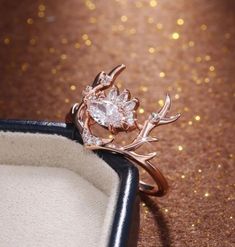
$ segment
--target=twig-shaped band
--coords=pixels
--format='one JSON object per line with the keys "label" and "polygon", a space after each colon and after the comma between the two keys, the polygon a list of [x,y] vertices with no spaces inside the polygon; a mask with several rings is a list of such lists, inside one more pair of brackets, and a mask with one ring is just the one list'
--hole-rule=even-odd
{"label": "twig-shaped band", "polygon": [[[139,154],[135,152],[139,147],[148,142],[155,142],[159,139],[150,136],[151,131],[158,126],[174,122],[180,117],[180,113],[174,116],[168,117],[167,116],[171,103],[170,96],[166,95],[165,103],[164,104],[160,111],[151,113],[143,125],[138,123],[136,113],[139,103],[138,99],[134,98],[132,99],[129,91],[125,89],[123,92],[119,93],[118,88],[114,84],[115,80],[120,73],[125,69],[125,65],[119,65],[108,74],[104,72],[99,73],[92,84],[92,86],[88,86],[83,92],[83,98],[81,104],[75,104],[72,108],[70,114],[72,120],[80,132],[83,139],[84,144],[88,149],[95,150],[99,149],[112,151],[123,155],[135,164],[143,168],[152,178],[155,184],[151,185],[140,181],[140,191],[149,195],[156,196],[163,196],[168,191],[168,184],[165,178],[159,169],[149,161],[156,156],[156,152],[145,154]],[[92,125],[96,123],[108,130],[115,135],[122,131],[130,131],[137,128],[139,132],[135,139],[129,145],[121,146],[113,143],[114,138],[110,139],[100,138],[92,133]],[[104,91],[109,88],[110,90],[108,94]]]}

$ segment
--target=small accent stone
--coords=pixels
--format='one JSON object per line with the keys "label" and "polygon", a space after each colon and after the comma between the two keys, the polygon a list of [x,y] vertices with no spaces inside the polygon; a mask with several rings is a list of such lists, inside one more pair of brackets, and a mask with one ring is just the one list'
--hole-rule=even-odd
{"label": "small accent stone", "polygon": [[129,92],[126,90],[124,90],[117,98],[118,101],[122,103],[127,101],[129,97]]}
{"label": "small accent stone", "polygon": [[119,95],[117,87],[113,86],[109,92],[107,96],[98,96],[97,98],[91,99],[87,102],[87,110],[92,118],[99,124],[103,126],[107,127],[111,126],[115,128],[122,128],[124,122],[129,126],[133,126],[135,122],[134,116],[133,112],[137,104],[137,100],[135,99],[128,101],[130,95],[128,90],[125,90]]}
{"label": "small accent stone", "polygon": [[134,100],[130,100],[132,101],[129,101],[124,104],[124,108],[125,110],[130,111],[134,110],[134,109],[136,106],[136,101]]}
{"label": "small accent stone", "polygon": [[100,82],[101,84],[105,86],[109,86],[111,84],[112,78],[112,77],[106,74],[103,74],[101,78],[99,79],[101,79]]}
{"label": "small accent stone", "polygon": [[154,120],[158,120],[160,117],[158,113],[153,112],[151,115]]}
{"label": "small accent stone", "polygon": [[118,90],[114,85],[109,92],[107,96],[107,99],[111,101],[114,101],[116,98],[118,94]]}
{"label": "small accent stone", "polygon": [[82,137],[84,144],[89,145],[102,145],[102,143],[101,139],[91,134],[90,133],[87,129],[84,129],[82,133]]}

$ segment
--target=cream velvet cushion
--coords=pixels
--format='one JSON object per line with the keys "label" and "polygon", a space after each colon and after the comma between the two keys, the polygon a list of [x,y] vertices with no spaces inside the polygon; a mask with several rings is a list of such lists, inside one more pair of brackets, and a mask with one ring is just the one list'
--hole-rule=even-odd
{"label": "cream velvet cushion", "polygon": [[117,199],[119,184],[119,179],[117,173],[102,160],[94,154],[85,150],[81,145],[62,136],[54,135],[22,133],[4,132],[0,132],[0,246],[3,247],[42,247],[84,247],[107,246],[113,221],[114,212]]}

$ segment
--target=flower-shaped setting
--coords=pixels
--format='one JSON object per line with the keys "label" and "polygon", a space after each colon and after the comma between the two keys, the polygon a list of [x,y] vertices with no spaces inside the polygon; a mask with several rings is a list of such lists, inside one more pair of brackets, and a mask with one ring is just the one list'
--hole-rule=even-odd
{"label": "flower-shaped setting", "polygon": [[[180,114],[168,117],[167,114],[170,108],[171,102],[169,95],[167,95],[163,106],[158,112],[154,112],[150,114],[143,124],[138,123],[136,115],[136,111],[139,105],[138,99],[132,98],[129,91],[125,88],[120,94],[117,87],[113,84],[118,75],[125,69],[125,65],[119,65],[108,74],[102,72],[97,75],[92,85],[87,87],[83,92],[83,98],[81,104],[76,104],[72,107],[70,117],[67,119],[71,119],[80,132],[85,146],[88,148],[93,150],[98,149],[107,150],[121,154],[131,161],[135,164],[140,166],[148,172],[157,185],[149,185],[140,181],[140,191],[152,196],[161,196],[166,193],[168,186],[167,182],[161,172],[150,163],[150,160],[156,156],[156,152],[144,154],[139,154],[134,151],[147,142],[157,142],[158,139],[150,136],[150,132],[156,127],[162,125],[174,122],[180,117]],[[107,139],[99,137],[93,134],[92,126],[95,123],[110,131],[112,134],[116,134],[121,131],[130,131],[137,128],[139,132],[133,141],[125,146],[121,146],[113,143],[114,139],[115,138]],[[110,89],[110,91],[106,95],[106,89]]]}
{"label": "flower-shaped setting", "polygon": [[112,133],[117,131],[115,129],[124,130],[128,130],[135,127],[136,116],[135,111],[138,107],[139,103],[137,98],[130,99],[130,92],[127,90],[122,91],[119,95],[118,88],[114,85],[109,92],[106,97],[101,97],[97,96],[96,98],[92,98],[89,100],[87,100],[87,110],[92,118],[99,124],[103,126],[108,128]]}

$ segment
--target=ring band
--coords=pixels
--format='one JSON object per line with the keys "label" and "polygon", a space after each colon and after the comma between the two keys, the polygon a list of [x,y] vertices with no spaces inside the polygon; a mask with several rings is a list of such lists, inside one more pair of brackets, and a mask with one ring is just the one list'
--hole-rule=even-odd
{"label": "ring band", "polygon": [[[153,180],[155,182],[155,186],[144,182],[140,180],[139,183],[139,191],[145,194],[152,196],[162,197],[163,196],[167,193],[169,187],[166,179],[160,170],[148,161],[146,163],[142,163],[132,159],[126,154],[124,153],[125,157],[132,162],[137,166],[139,166],[146,171]],[[124,154],[122,153],[124,152],[119,152],[116,150],[112,148],[106,148],[94,146],[92,146],[88,149],[95,150],[100,149],[104,150],[108,150],[115,153]]]}
{"label": "ring band", "polygon": [[146,166],[145,164],[145,167],[141,165],[142,168],[145,169],[152,178],[157,185],[151,185],[146,183],[142,181],[140,181],[139,186],[139,190],[145,194],[153,196],[157,196],[159,197],[163,196],[167,193],[168,189],[169,188],[168,183],[161,171],[157,168],[153,166],[149,161]]}
{"label": "ring band", "polygon": [[[112,70],[109,74],[102,72],[97,75],[92,85],[93,86],[87,86],[83,93],[83,98],[80,104],[75,104],[71,109],[69,117],[78,129],[82,137],[84,144],[88,149],[95,150],[99,149],[103,150],[107,150],[124,155],[128,160],[141,167],[151,176],[155,184],[153,185],[140,181],[139,189],[142,193],[153,196],[161,196],[165,195],[168,189],[168,184],[161,171],[149,161],[156,156],[156,152],[145,154],[139,154],[135,152],[139,147],[149,142],[157,142],[159,139],[149,136],[150,132],[156,127],[162,125],[174,122],[180,117],[180,114],[169,117],[166,116],[171,104],[171,100],[168,94],[164,104],[160,111],[151,113],[147,119],[143,124],[139,124],[137,120],[136,111],[139,105],[139,101],[136,97],[131,99],[131,94],[126,88],[120,94],[117,87],[113,85],[115,80],[120,73],[125,69],[125,65],[119,65]],[[130,144],[123,146],[118,145],[113,143],[116,135],[122,131],[129,132],[135,129],[139,130],[138,134]],[[106,139],[94,135],[92,131],[92,125],[97,124],[110,132],[114,137]],[[104,90],[110,89],[107,95]]]}

